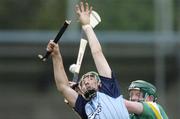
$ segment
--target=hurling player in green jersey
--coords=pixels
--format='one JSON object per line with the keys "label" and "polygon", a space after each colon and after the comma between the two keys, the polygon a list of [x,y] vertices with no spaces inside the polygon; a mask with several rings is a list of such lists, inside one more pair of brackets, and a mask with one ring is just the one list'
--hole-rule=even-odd
{"label": "hurling player in green jersey", "polygon": [[[137,80],[132,82],[131,83],[128,90],[129,90],[130,101],[137,102],[136,104],[134,103],[130,104],[127,100],[127,104],[125,105],[130,105],[132,110],[130,116],[131,119],[168,119],[168,118],[163,108],[156,102],[157,100],[157,95],[155,86],[145,81],[141,80]],[[135,110],[137,111],[134,111]]]}

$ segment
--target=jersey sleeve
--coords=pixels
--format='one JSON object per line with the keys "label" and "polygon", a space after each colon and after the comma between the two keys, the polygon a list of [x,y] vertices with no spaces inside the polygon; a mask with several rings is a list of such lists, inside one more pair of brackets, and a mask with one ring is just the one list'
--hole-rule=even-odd
{"label": "jersey sleeve", "polygon": [[160,110],[161,116],[162,114],[163,119],[168,119],[168,117],[166,113],[162,107],[162,106],[158,104],[158,106]]}
{"label": "jersey sleeve", "polygon": [[87,119],[87,116],[85,110],[85,106],[87,102],[81,95],[78,95],[78,97],[75,104],[75,107],[73,108],[78,114],[82,119]]}
{"label": "jersey sleeve", "polygon": [[111,97],[116,98],[120,96],[121,95],[120,91],[120,87],[118,82],[113,72],[112,73],[112,78],[108,78],[106,77],[100,76],[102,86],[101,86],[99,91],[108,95]]}

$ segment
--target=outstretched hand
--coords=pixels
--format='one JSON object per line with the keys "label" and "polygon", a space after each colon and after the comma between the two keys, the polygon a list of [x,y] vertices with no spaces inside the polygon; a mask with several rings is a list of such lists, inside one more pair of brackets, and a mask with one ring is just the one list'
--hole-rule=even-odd
{"label": "outstretched hand", "polygon": [[82,25],[86,25],[90,24],[90,15],[92,11],[92,5],[90,8],[89,5],[86,1],[85,6],[83,2],[80,2],[80,4],[77,4],[76,7],[75,12],[76,10],[77,15],[79,20]]}

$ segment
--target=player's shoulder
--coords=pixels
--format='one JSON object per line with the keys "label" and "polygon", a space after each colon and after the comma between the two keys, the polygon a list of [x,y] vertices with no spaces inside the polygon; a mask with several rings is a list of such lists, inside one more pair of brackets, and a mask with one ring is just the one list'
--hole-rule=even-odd
{"label": "player's shoulder", "polygon": [[154,113],[151,106],[150,107],[149,102],[141,102],[143,106],[143,111],[141,115],[141,116],[150,117],[154,117]]}
{"label": "player's shoulder", "polygon": [[83,119],[87,118],[85,111],[85,106],[88,102],[88,101],[84,99],[82,95],[78,95],[78,97],[75,104],[75,108],[74,106],[73,108],[81,117]]}
{"label": "player's shoulder", "polygon": [[152,105],[154,107],[158,107],[158,104],[154,102],[140,102],[142,103],[144,108],[151,109]]}
{"label": "player's shoulder", "polygon": [[99,77],[100,78],[102,85],[114,86],[112,85],[116,84],[120,84],[119,83],[116,78],[115,74],[112,72],[111,71],[111,76],[112,74],[111,78],[102,76],[100,74]]}
{"label": "player's shoulder", "polygon": [[142,102],[143,106],[143,114],[149,116],[156,118],[157,117],[167,117],[164,110],[161,105],[156,103],[157,102]]}
{"label": "player's shoulder", "polygon": [[148,101],[146,102],[142,102],[142,103],[144,107],[148,107],[152,109],[153,108],[161,108],[163,107],[159,104],[155,102],[152,102]]}

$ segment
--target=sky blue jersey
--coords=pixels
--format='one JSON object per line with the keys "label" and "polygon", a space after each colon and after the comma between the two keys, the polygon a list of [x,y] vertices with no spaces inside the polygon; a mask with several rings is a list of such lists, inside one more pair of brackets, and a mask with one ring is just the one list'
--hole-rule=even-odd
{"label": "sky blue jersey", "polygon": [[85,105],[85,109],[88,119],[129,119],[129,114],[126,107],[125,108],[124,99],[123,100],[122,95],[116,98],[111,97],[106,94],[99,92],[98,91],[96,97],[93,98]]}
{"label": "sky blue jersey", "polygon": [[83,119],[129,119],[129,115],[124,103],[123,99],[120,93],[119,85],[113,73],[112,72],[112,77],[111,79],[104,77],[100,76],[101,82],[102,85],[94,98],[93,98],[89,101],[85,100],[81,95],[78,96],[74,109],[81,117]]}

